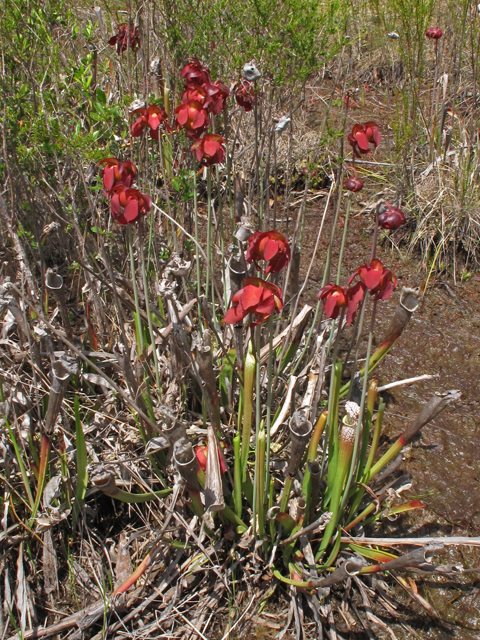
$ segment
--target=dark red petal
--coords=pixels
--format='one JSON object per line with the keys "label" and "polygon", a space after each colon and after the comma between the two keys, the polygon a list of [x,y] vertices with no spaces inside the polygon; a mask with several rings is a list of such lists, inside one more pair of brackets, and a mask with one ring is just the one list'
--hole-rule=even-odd
{"label": "dark red petal", "polygon": [[334,285],[330,284],[326,284],[322,289],[321,288],[318,294],[318,298],[319,300],[325,297],[328,293],[328,292],[334,288]]}
{"label": "dark red petal", "polygon": [[227,312],[224,318],[224,322],[228,324],[237,324],[245,317],[246,313],[242,313],[242,308],[241,310],[238,305],[236,306],[232,306]]}
{"label": "dark red petal", "polygon": [[355,134],[355,138],[358,145],[358,146],[362,152],[367,152],[369,149],[369,144],[367,136],[364,131],[362,131]]}
{"label": "dark red petal", "polygon": [[114,194],[111,200],[111,211],[113,216],[119,215],[121,211],[121,208],[119,200],[119,194],[117,193],[115,194]]}
{"label": "dark red petal", "polygon": [[327,318],[334,319],[338,317],[339,312],[339,308],[337,305],[337,299],[333,296],[329,296],[324,302],[324,308]]}
{"label": "dark red petal", "polygon": [[373,128],[373,139],[375,147],[378,147],[381,141],[381,136],[377,128]]}
{"label": "dark red petal", "polygon": [[113,167],[109,166],[106,166],[104,170],[103,179],[103,184],[106,191],[109,192],[112,188],[114,184],[115,179]]}
{"label": "dark red petal", "polygon": [[211,156],[215,155],[216,152],[218,147],[218,142],[214,140],[208,139],[204,139],[204,143],[203,144],[205,152],[207,155]]}
{"label": "dark red petal", "polygon": [[188,119],[188,108],[179,108],[177,114],[177,121],[180,126],[184,126],[186,123]]}
{"label": "dark red petal", "polygon": [[253,285],[247,285],[244,289],[244,291],[241,299],[243,308],[249,311],[254,310],[257,305],[261,302],[263,289],[264,288]]}
{"label": "dark red petal", "polygon": [[349,286],[353,280],[354,280],[356,276],[360,275],[361,267],[357,269],[349,279],[347,283]]}
{"label": "dark red petal", "polygon": [[357,309],[357,304],[352,300],[350,300],[348,304],[346,316],[346,323],[347,325],[352,323],[355,317]]}
{"label": "dark red petal", "polygon": [[194,128],[198,128],[202,127],[205,123],[207,118],[206,113],[203,109],[199,109],[201,110],[196,111],[195,117],[193,121],[193,126]]}
{"label": "dark red petal", "polygon": [[387,280],[382,288],[378,294],[377,293],[376,299],[383,300],[387,300],[391,295],[393,291],[393,283],[389,280]]}
{"label": "dark red petal", "polygon": [[369,290],[374,290],[380,284],[382,273],[375,269],[369,269],[365,274],[363,279],[366,286]]}
{"label": "dark red petal", "polygon": [[357,303],[361,302],[365,295],[365,286],[363,282],[359,282],[348,290],[348,295],[349,299]]}
{"label": "dark red petal", "polygon": [[128,222],[133,222],[137,220],[139,213],[139,203],[137,199],[131,198],[124,209],[123,214],[124,219]]}

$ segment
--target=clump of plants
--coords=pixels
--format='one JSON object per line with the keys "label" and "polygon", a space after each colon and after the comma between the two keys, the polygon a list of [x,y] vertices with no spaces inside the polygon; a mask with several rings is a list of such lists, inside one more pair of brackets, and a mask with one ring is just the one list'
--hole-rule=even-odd
{"label": "clump of plants", "polygon": [[[185,598],[206,581],[227,600],[239,581],[251,582],[261,610],[278,585],[289,585],[297,613],[303,596],[311,607],[318,634],[333,629],[330,588],[352,578],[363,588],[360,575],[421,566],[442,547],[420,542],[421,549],[399,556],[381,548],[390,543],[361,537],[367,528],[385,518],[425,506],[418,500],[403,502],[398,497],[406,478],[395,475],[401,450],[452,400],[452,394],[434,396],[385,453],[378,455],[385,404],[371,373],[401,336],[418,303],[415,291],[403,289],[389,329],[376,350],[373,341],[377,312],[398,285],[395,275],[376,256],[379,228],[394,232],[406,221],[402,210],[384,201],[376,206],[371,252],[345,282],[341,273],[352,199],[364,186],[354,162],[381,145],[379,122],[356,123],[347,139],[353,150],[353,162],[342,182],[332,181],[303,285],[298,284],[308,178],[299,215],[288,236],[277,229],[277,202],[272,203],[268,168],[275,138],[288,126],[288,117],[260,135],[264,107],[260,73],[254,63],[246,64],[232,91],[194,57],[179,72],[184,85],[179,104],[135,103],[129,124],[132,144],[124,156],[103,158],[96,167],[104,192],[94,203],[87,187],[85,194],[93,219],[81,229],[77,216],[73,222],[81,248],[78,262],[85,276],[85,332],[74,323],[68,308],[63,277],[53,269],[46,270],[42,301],[35,297],[36,284],[25,259],[21,264],[29,288],[6,278],[2,285],[2,313],[8,312],[20,349],[29,344],[30,375],[45,392],[45,402],[36,404],[37,421],[42,433],[40,450],[36,437],[23,438],[12,402],[17,386],[8,376],[0,390],[9,442],[23,487],[4,511],[35,536],[44,536],[44,571],[57,556],[50,532],[60,522],[74,543],[90,531],[89,508],[92,494],[128,506],[138,519],[155,512],[156,525],[146,519],[145,544],[135,557],[136,569],[130,559],[113,585],[101,584],[101,600],[41,632],[45,637],[74,626],[84,629],[95,624],[108,611],[137,604],[153,580],[161,591],[180,577]],[[325,229],[325,217],[334,210],[322,281],[315,307],[300,302]],[[240,170],[234,141],[241,121],[248,113],[253,120],[252,164],[246,178]],[[129,431],[133,449],[117,437],[110,453],[88,438],[91,431],[113,418],[120,432]],[[120,56],[137,48],[137,32],[122,24],[110,42]],[[343,187],[348,193],[336,274],[332,271],[336,226]],[[362,334],[369,335],[364,364],[359,366]],[[23,259],[21,243],[9,227],[18,261]],[[55,579],[46,571],[48,586],[53,592]],[[89,238],[96,240],[96,252],[89,250]],[[106,628],[115,631],[117,623],[109,621]]]}

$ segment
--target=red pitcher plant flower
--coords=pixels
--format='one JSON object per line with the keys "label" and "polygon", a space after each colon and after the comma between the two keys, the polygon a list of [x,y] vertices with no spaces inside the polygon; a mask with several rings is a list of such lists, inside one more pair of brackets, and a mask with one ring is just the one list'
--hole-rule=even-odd
{"label": "red pitcher plant flower", "polygon": [[399,227],[406,223],[406,219],[402,211],[398,208],[394,207],[386,202],[379,207],[379,211],[378,222],[379,226],[394,231],[398,230]]}
{"label": "red pitcher plant flower", "polygon": [[107,195],[111,192],[114,187],[120,184],[124,185],[127,188],[131,187],[137,176],[137,170],[135,166],[131,161],[121,162],[116,158],[103,158],[98,164],[100,165],[105,163],[105,166],[101,172],[104,190]]}
{"label": "red pitcher plant flower", "polygon": [[176,120],[176,127],[185,129],[186,135],[187,137],[196,139],[204,133],[208,128],[210,121],[206,111],[198,101],[191,100],[175,108]]}
{"label": "red pitcher plant flower", "polygon": [[258,268],[258,261],[264,260],[268,263],[264,273],[278,273],[290,262],[291,253],[287,239],[279,232],[273,230],[264,232],[256,231],[249,239],[249,244],[246,255],[247,262],[254,263]]}
{"label": "red pitcher plant flower", "polygon": [[146,127],[150,129],[150,135],[154,140],[158,141],[159,137],[159,128],[163,123],[170,134],[172,131],[168,123],[168,117],[166,111],[155,105],[152,105],[147,108],[140,108],[133,111],[132,114],[139,114],[139,116],[132,126],[131,131],[133,137],[140,137]]}
{"label": "red pitcher plant flower", "polygon": [[377,259],[373,259],[370,263],[367,263],[358,268],[348,281],[348,286],[358,276],[367,289],[374,295],[376,300],[385,300],[390,297],[397,282],[395,275],[388,269],[383,267],[381,261]]}
{"label": "red pitcher plant flower", "polygon": [[[112,46],[116,46],[117,53],[120,54],[127,50],[128,46],[128,27],[126,23],[123,23],[118,25],[116,34],[109,39],[108,44]],[[130,48],[134,51],[138,49],[140,45],[140,40],[139,29],[130,24]]]}
{"label": "red pitcher plant flower", "polygon": [[342,309],[346,309],[346,323],[351,324],[354,319],[360,303],[363,299],[365,290],[364,284],[360,282],[350,288],[342,287],[338,285],[328,284],[321,289],[318,294],[318,299],[322,301],[326,317],[330,319],[336,319]]}
{"label": "red pitcher plant flower", "polygon": [[181,102],[185,104],[193,100],[201,105],[203,109],[216,115],[220,114],[225,107],[230,92],[227,86],[218,80],[212,83],[208,68],[195,58],[191,58],[188,63],[184,66],[180,73],[181,77],[185,79],[185,87]]}
{"label": "red pitcher plant flower", "polygon": [[239,106],[240,106],[247,112],[252,111],[255,103],[255,98],[254,87],[251,82],[242,79],[241,81],[236,84],[234,88],[234,92],[235,98]]}
{"label": "red pitcher plant flower", "polygon": [[209,106],[209,110],[215,115],[219,115],[224,109],[226,105],[226,102],[230,94],[229,88],[225,84],[218,80],[216,80],[215,83],[207,85],[206,88],[207,92],[210,96],[211,102]]}
{"label": "red pitcher plant flower", "polygon": [[229,88],[218,80],[214,83],[204,83],[203,85],[191,84],[187,84],[181,98],[182,105],[192,100],[199,103],[205,110],[218,116],[225,107],[229,94]]}
{"label": "red pitcher plant flower", "polygon": [[188,83],[198,84],[209,83],[211,82],[210,76],[208,68],[201,63],[197,58],[189,58],[188,63],[184,66],[180,72],[180,77],[184,79]]}
{"label": "red pitcher plant flower", "polygon": [[437,27],[430,27],[426,29],[426,37],[430,39],[438,40],[442,37],[443,33],[441,29]]}
{"label": "red pitcher plant flower", "polygon": [[141,216],[146,215],[150,210],[152,203],[150,196],[142,193],[138,190],[133,188],[127,188],[123,185],[117,185],[113,190],[113,194],[111,200],[111,210],[112,216],[120,225],[127,225],[135,222],[139,220]]}
{"label": "red pitcher plant flower", "polygon": [[349,169],[354,174],[348,178],[345,183],[345,189],[353,192],[357,192],[361,190],[364,185],[364,181],[358,178],[357,172],[353,167]]}
{"label": "red pitcher plant flower", "polygon": [[210,105],[211,99],[206,89],[206,85],[191,84],[187,84],[181,98],[181,103],[185,104],[191,101],[194,101],[198,103],[205,109]]}
{"label": "red pitcher plant flower", "polygon": [[224,139],[219,134],[205,134],[203,138],[196,140],[190,149],[196,153],[197,160],[203,165],[208,167],[224,161],[225,157]]}
{"label": "red pitcher plant flower", "polygon": [[373,144],[376,149],[382,140],[379,131],[379,124],[370,120],[368,123],[354,125],[352,131],[348,136],[348,141],[353,149],[354,157],[360,158],[362,154],[368,153],[370,149],[369,144]]}
{"label": "red pitcher plant flower", "polygon": [[232,305],[225,315],[224,321],[229,324],[236,324],[240,322],[250,313],[255,315],[256,321],[252,325],[260,324],[268,319],[275,310],[281,310],[283,307],[282,292],[280,288],[273,284],[256,277],[243,280],[243,288],[238,291],[232,298]]}

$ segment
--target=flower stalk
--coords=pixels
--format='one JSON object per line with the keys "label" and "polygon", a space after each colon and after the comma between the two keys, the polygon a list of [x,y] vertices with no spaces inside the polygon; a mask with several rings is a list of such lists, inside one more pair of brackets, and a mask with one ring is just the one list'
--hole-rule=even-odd
{"label": "flower stalk", "polygon": [[247,461],[249,452],[252,420],[253,404],[253,392],[255,376],[256,360],[254,355],[252,342],[250,341],[245,363],[244,372],[243,405],[243,421],[241,447],[241,461],[242,483],[246,482],[247,476]]}

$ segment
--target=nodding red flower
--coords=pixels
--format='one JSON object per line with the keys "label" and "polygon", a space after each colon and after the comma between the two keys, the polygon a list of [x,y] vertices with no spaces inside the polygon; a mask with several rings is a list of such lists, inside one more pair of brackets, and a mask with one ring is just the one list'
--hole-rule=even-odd
{"label": "nodding red flower", "polygon": [[97,164],[101,165],[105,162],[105,166],[102,170],[101,174],[103,182],[103,186],[106,194],[108,195],[115,186],[122,184],[127,188],[131,187],[137,176],[137,170],[135,166],[131,161],[121,162],[116,158],[104,158]]}
{"label": "nodding red flower", "polygon": [[236,84],[234,88],[234,92],[235,98],[238,104],[247,112],[251,111],[253,109],[255,102],[255,98],[254,87],[252,83],[243,79]]}
{"label": "nodding red flower", "polygon": [[249,244],[246,255],[246,260],[250,263],[254,262],[257,267],[258,260],[265,260],[268,264],[265,270],[265,274],[272,273],[278,273],[290,262],[291,253],[287,239],[279,232],[274,230],[264,232],[256,231],[249,239]]}
{"label": "nodding red flower", "polygon": [[127,188],[123,185],[117,185],[113,190],[113,194],[111,200],[111,210],[112,216],[120,225],[127,225],[135,222],[148,213],[152,204],[151,198],[147,195],[142,193],[137,189]]}
{"label": "nodding red flower", "polygon": [[389,298],[396,285],[397,280],[394,274],[388,269],[384,268],[380,260],[374,258],[371,263],[367,263],[358,268],[350,278],[348,284],[350,285],[356,276],[359,276],[361,281],[374,297],[377,300],[385,300]]}
{"label": "nodding red flower", "polygon": [[198,103],[207,111],[216,115],[220,114],[225,107],[229,94],[229,88],[218,80],[214,83],[204,83],[203,85],[193,84],[187,84],[183,93],[181,101],[184,104],[192,100]]}
{"label": "nodding red flower", "polygon": [[137,137],[141,136],[145,128],[150,128],[150,135],[154,140],[158,141],[159,137],[159,128],[163,123],[170,134],[172,131],[168,123],[168,117],[166,112],[156,105],[152,105],[147,108],[139,108],[132,112],[134,114],[140,114],[136,121],[132,124],[131,131],[133,137]]}
{"label": "nodding red flower", "polygon": [[180,77],[184,79],[186,83],[190,83],[202,85],[204,83],[211,83],[210,75],[207,67],[202,64],[197,58],[189,58],[187,63],[180,72]]}
{"label": "nodding red flower", "polygon": [[187,84],[181,98],[181,103],[185,104],[191,101],[194,101],[198,103],[205,109],[208,107],[211,101],[210,97],[207,92],[206,85],[191,84]]}
{"label": "nodding red flower", "polygon": [[364,185],[364,181],[361,180],[358,176],[356,171],[352,166],[353,175],[346,180],[345,184],[345,188],[350,191],[354,192],[358,192],[362,189]]}
{"label": "nodding red flower", "polygon": [[[203,471],[206,471],[208,450],[208,445],[200,445],[195,448],[195,453],[199,464]],[[221,453],[220,447],[218,445],[218,450],[220,466],[220,470],[222,474],[225,474],[227,470],[223,457]]]}
{"label": "nodding red flower", "polygon": [[348,135],[348,141],[353,149],[354,156],[359,158],[363,154],[369,153],[370,148],[369,146],[371,142],[376,149],[382,140],[379,131],[379,124],[372,121],[370,121],[364,124],[357,124],[352,128],[352,132]]}
{"label": "nodding red flower", "polygon": [[385,201],[379,208],[378,225],[384,228],[395,231],[401,226],[406,223],[406,218],[402,211],[398,208],[394,207]]}
{"label": "nodding red flower", "polygon": [[197,160],[202,164],[207,167],[224,161],[225,157],[224,139],[219,134],[205,134],[203,138],[196,140],[190,149],[196,153]]}
{"label": "nodding red flower", "polygon": [[426,29],[426,36],[427,38],[437,40],[441,38],[443,33],[441,29],[437,27],[430,27]]}
{"label": "nodding red flower", "polygon": [[283,307],[282,292],[280,288],[273,284],[265,281],[259,278],[248,278],[243,281],[243,288],[238,291],[232,298],[232,305],[225,315],[224,321],[229,324],[236,324],[240,322],[250,313],[256,315],[256,321],[252,322],[252,326],[260,324],[268,319],[275,310],[281,310]]}
{"label": "nodding red flower", "polygon": [[[128,46],[128,27],[126,23],[123,23],[118,25],[116,34],[109,39],[108,44],[112,46],[116,46],[117,53],[120,54],[127,50]],[[133,52],[138,49],[140,45],[140,40],[139,29],[130,24],[130,47]]]}
{"label": "nodding red flower", "polygon": [[218,116],[224,109],[226,105],[226,102],[230,94],[229,88],[225,84],[218,80],[217,80],[212,84],[204,85],[205,88],[210,98],[209,111]]}
{"label": "nodding red flower", "polygon": [[186,136],[195,139],[202,135],[208,128],[210,121],[206,111],[198,101],[191,100],[175,108],[176,120],[176,128],[185,128]]}
{"label": "nodding red flower", "polygon": [[365,290],[365,285],[360,282],[352,287],[348,288],[337,285],[328,284],[319,291],[318,299],[322,301],[327,318],[333,319],[337,318],[341,309],[346,309],[346,323],[351,324],[354,319],[360,303],[363,299]]}

